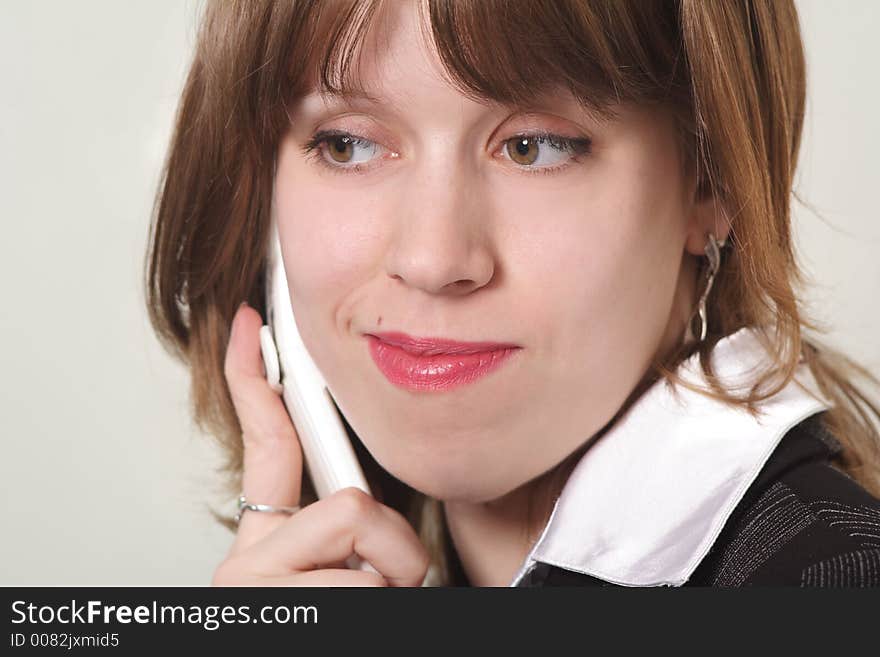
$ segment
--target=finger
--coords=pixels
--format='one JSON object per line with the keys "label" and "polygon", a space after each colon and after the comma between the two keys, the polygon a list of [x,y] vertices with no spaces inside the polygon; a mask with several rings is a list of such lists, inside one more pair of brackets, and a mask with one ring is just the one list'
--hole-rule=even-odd
{"label": "finger", "polygon": [[319,586],[342,587],[387,587],[388,583],[382,575],[366,571],[343,569],[321,569],[262,580],[261,585],[276,586],[312,587]]}
{"label": "finger", "polygon": [[251,548],[247,556],[252,571],[265,576],[282,576],[299,571],[310,571],[325,564],[344,560],[355,553],[368,562],[393,586],[421,586],[429,564],[429,555],[411,526],[398,512],[380,503],[358,488],[349,487],[304,508]]}
{"label": "finger", "polygon": [[264,586],[309,587],[323,586],[336,587],[388,587],[388,582],[380,575],[372,572],[346,569],[323,569],[276,577],[253,577],[245,579],[237,578],[228,582],[222,579],[216,579],[212,582],[212,586],[226,587],[233,586]]}
{"label": "finger", "polygon": [[[302,453],[298,437],[280,396],[272,390],[266,379],[260,347],[259,335],[262,319],[257,311],[246,305],[241,305],[234,316],[224,364],[224,371],[232,400],[242,429],[244,450],[242,490],[248,501],[254,503],[295,507],[300,501],[302,473]],[[286,515],[245,510],[242,516],[232,551],[237,552],[259,540],[287,519]]]}

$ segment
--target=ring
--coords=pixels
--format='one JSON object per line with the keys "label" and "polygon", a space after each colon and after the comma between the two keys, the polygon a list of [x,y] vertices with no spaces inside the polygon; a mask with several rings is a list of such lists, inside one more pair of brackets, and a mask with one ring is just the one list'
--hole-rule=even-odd
{"label": "ring", "polygon": [[291,507],[285,506],[276,506],[264,504],[260,504],[248,502],[244,494],[240,494],[237,505],[238,511],[234,517],[234,523],[238,525],[245,510],[273,513],[284,513],[290,515],[302,509],[299,505]]}

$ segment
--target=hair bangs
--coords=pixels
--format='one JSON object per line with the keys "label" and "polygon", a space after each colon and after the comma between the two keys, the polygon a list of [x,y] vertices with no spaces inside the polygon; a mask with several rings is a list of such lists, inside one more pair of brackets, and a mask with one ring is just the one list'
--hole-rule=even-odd
{"label": "hair bangs", "polygon": [[[599,116],[613,117],[616,104],[661,102],[680,103],[689,88],[684,64],[679,62],[682,46],[678,30],[677,3],[612,0],[540,0],[515,4],[504,0],[418,0],[423,26],[429,26],[425,35],[435,47],[450,84],[466,96],[475,100],[522,107],[559,88],[570,92],[585,109]],[[320,93],[344,97],[371,97],[361,75],[360,62],[371,33],[375,33],[376,44],[389,29],[394,3],[383,0],[327,0],[314,6],[314,29],[294,58],[300,71],[295,89],[316,88]]]}

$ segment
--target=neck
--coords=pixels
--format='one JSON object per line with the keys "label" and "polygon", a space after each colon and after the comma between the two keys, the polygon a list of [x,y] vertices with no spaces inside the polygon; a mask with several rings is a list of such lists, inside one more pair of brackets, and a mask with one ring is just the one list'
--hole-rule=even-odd
{"label": "neck", "polygon": [[581,450],[577,452],[543,475],[494,500],[476,503],[462,502],[443,502],[445,520],[456,552],[471,586],[483,587],[506,586],[510,584],[546,525],[557,497]]}

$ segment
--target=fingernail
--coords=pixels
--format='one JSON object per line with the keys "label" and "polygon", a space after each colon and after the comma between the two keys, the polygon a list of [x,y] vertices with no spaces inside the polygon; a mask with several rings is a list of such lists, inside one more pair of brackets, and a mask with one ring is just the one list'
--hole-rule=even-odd
{"label": "fingernail", "polygon": [[240,303],[239,308],[246,306],[249,306],[247,300],[244,300]]}

